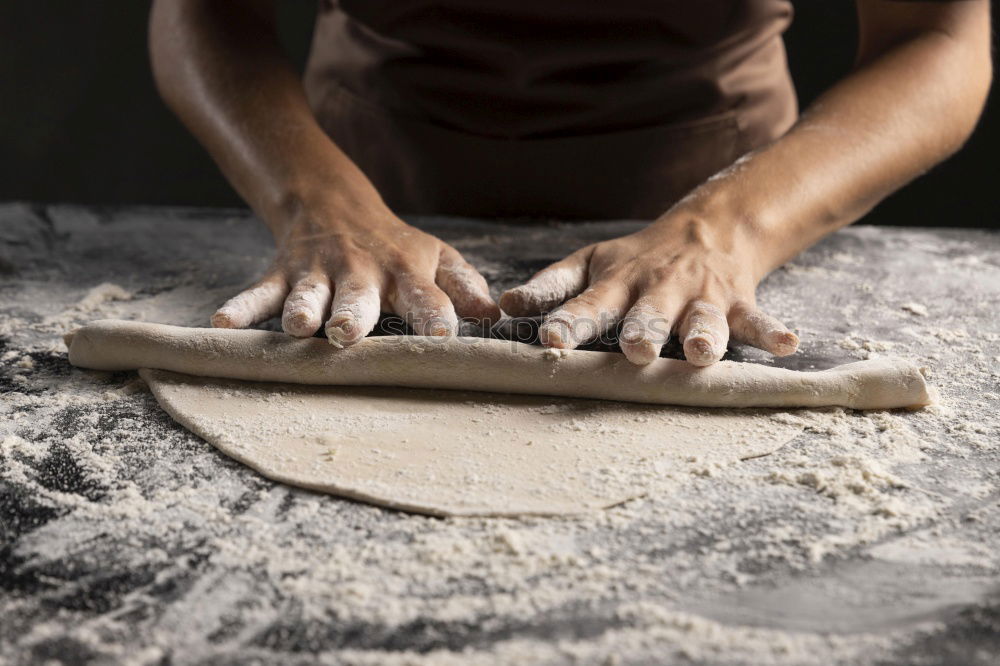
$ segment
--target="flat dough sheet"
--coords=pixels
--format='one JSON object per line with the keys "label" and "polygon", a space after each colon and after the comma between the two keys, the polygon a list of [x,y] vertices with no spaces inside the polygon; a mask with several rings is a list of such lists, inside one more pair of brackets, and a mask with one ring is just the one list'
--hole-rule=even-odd
{"label": "flat dough sheet", "polygon": [[293,385],[196,377],[166,371],[144,369],[139,371],[162,407],[179,422],[223,452],[273,480],[398,509],[443,516],[472,515],[504,516],[574,514],[615,505],[655,490],[664,492],[697,470],[769,454],[795,437],[803,429],[773,410],[709,410],[551,397],[439,390]]}

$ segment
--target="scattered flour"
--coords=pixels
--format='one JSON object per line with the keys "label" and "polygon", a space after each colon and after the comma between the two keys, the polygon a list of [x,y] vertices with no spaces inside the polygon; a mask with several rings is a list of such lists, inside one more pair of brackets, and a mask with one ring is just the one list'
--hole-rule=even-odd
{"label": "scattered flour", "polygon": [[80,301],[71,309],[78,313],[91,313],[97,310],[105,304],[112,301],[123,301],[132,299],[132,294],[120,286],[112,283],[102,283],[88,291]]}
{"label": "scattered flour", "polygon": [[892,350],[896,344],[890,341],[866,339],[855,334],[852,334],[838,341],[837,345],[843,349],[854,352],[858,358],[865,359],[875,358],[879,356],[879,352],[884,352]]}
{"label": "scattered flour", "polygon": [[[996,460],[1000,454],[998,332],[997,259],[958,262],[930,232],[850,230],[843,232],[845,258],[871,246],[872,261],[894,275],[862,290],[861,264],[839,257],[777,272],[761,292],[761,307],[805,332],[800,362],[844,362],[863,354],[890,351],[926,364],[943,394],[940,405],[916,413],[813,410],[781,415],[807,427],[804,435],[775,455],[721,468],[702,456],[659,471],[673,490],[575,519],[434,519],[382,510],[268,483],[169,422],[137,378],[67,369],[59,337],[63,327],[105,316],[198,324],[265,263],[264,248],[214,227],[197,215],[165,228],[160,218],[136,219],[101,226],[100,243],[119,243],[123,263],[136,253],[127,238],[175,249],[179,230],[207,255],[177,275],[145,279],[132,291],[65,277],[39,288],[26,279],[0,306],[0,391],[0,503],[20,518],[3,523],[13,536],[12,569],[23,591],[0,596],[0,663],[43,663],[55,649],[98,663],[322,663],[384,665],[716,663],[769,664],[893,663],[897,649],[940,630],[940,622],[877,624],[854,608],[902,615],[937,599],[936,584],[991,589],[1000,575]],[[53,228],[79,242],[91,237],[92,216],[54,212]],[[899,307],[916,294],[936,308],[926,318]],[[873,562],[877,574],[854,580],[843,572]],[[745,606],[748,594],[775,595],[767,608]],[[832,275],[844,293],[827,300],[807,296],[827,292]],[[838,611],[848,616],[845,629],[830,631],[830,618]],[[130,263],[101,270],[131,276]],[[822,591],[839,603],[809,604]],[[812,582],[814,594],[800,594],[800,581]],[[946,606],[977,602],[973,593]],[[928,268],[907,273],[911,261]],[[495,241],[467,246],[492,249]],[[863,605],[846,602],[863,593]]]}
{"label": "scattered flour", "polygon": [[927,317],[929,314],[927,307],[921,304],[913,302],[902,304],[901,309],[911,314],[921,317]]}

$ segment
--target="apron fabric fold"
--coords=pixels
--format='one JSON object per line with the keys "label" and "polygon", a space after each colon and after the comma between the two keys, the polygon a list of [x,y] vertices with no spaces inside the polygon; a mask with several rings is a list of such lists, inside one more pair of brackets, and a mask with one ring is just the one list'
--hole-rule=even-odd
{"label": "apron fabric fold", "polygon": [[698,3],[576,0],[566,3],[474,0],[369,0],[353,2],[322,2],[305,80],[307,93],[320,124],[337,145],[355,161],[396,213],[575,219],[652,219],[741,155],[782,135],[795,120],[797,108],[780,35],[792,17],[786,0],[702,0]]}

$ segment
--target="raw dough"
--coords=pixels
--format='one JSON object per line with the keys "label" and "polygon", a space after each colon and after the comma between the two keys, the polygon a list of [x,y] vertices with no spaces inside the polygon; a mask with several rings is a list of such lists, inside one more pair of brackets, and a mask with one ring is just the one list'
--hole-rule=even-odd
{"label": "raw dough", "polygon": [[801,431],[794,421],[765,410],[706,410],[534,396],[375,387],[334,387],[263,383],[201,378],[157,370],[139,370],[163,408],[175,419],[228,455],[277,481],[395,508],[435,515],[543,515],[572,514],[614,505],[651,491],[665,492],[690,474],[712,473],[721,466],[775,451]]}
{"label": "raw dough", "polygon": [[296,339],[284,334],[253,330],[199,329],[104,319],[67,335],[70,362],[80,367],[111,371],[153,368],[209,377],[313,384],[451,389],[553,395],[647,403],[713,407],[781,407],[834,405],[862,409],[875,409],[922,406],[931,402],[923,376],[918,367],[902,360],[880,359],[857,362],[819,372],[799,372],[750,363],[721,362],[702,369],[682,361],[661,358],[646,366],[635,366],[618,353],[549,350],[520,343],[491,339],[399,336],[371,337],[348,349],[336,349],[319,338]]}
{"label": "raw dough", "polygon": [[[499,340],[404,337],[370,338],[349,349],[338,350],[318,339],[297,340],[283,334],[249,330],[191,329],[133,322],[99,321],[66,336],[73,365],[104,370],[140,369],[159,402],[174,418],[230,456],[279,481],[398,508],[438,515],[542,515],[575,513],[619,503],[694,473],[710,473],[719,466],[777,450],[801,430],[794,420],[763,411],[712,411],[578,399],[582,397],[649,403],[739,407],[829,405],[876,408],[923,405],[929,400],[922,373],[906,362],[868,361],[822,372],[801,373],[758,365],[724,362],[701,370],[681,361],[660,359],[646,367],[633,366],[619,354],[580,351],[560,352]],[[473,389],[504,394],[431,389]],[[558,398],[513,394],[538,393],[565,397]]]}

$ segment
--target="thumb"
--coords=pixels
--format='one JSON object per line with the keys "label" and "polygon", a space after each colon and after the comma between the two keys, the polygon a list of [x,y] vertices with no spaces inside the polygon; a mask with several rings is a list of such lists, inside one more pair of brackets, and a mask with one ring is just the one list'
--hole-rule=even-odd
{"label": "thumb", "polygon": [[532,316],[550,311],[564,302],[582,292],[587,286],[589,260],[593,252],[593,246],[588,246],[549,266],[536,274],[525,284],[506,291],[501,297],[499,303],[501,308],[507,313],[513,316]]}

